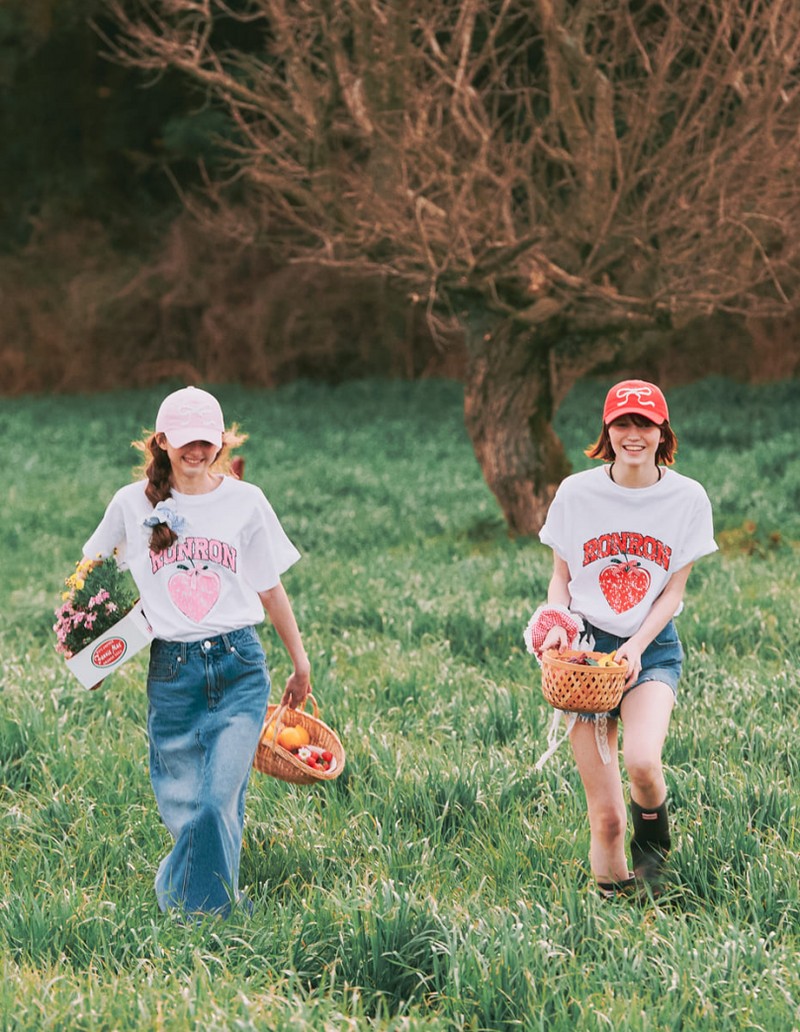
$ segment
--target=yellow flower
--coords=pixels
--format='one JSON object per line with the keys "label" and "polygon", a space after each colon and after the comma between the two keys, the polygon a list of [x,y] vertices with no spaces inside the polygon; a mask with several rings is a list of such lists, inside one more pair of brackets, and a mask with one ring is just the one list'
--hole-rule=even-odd
{"label": "yellow flower", "polygon": [[62,600],[65,601],[69,599],[71,595],[71,591],[67,591],[62,593]]}
{"label": "yellow flower", "polygon": [[75,583],[78,590],[79,590],[83,589],[85,582],[82,578],[77,578]]}

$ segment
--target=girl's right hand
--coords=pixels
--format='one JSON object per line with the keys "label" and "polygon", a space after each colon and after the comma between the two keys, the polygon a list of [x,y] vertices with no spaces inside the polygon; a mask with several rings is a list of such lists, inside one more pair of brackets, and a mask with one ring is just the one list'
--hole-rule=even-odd
{"label": "girl's right hand", "polygon": [[295,670],[287,681],[281,701],[281,705],[288,704],[290,709],[302,708],[306,698],[311,693],[310,674],[310,669],[303,668],[301,671]]}
{"label": "girl's right hand", "polygon": [[563,652],[568,646],[568,638],[567,631],[562,627],[557,625],[551,628],[548,632],[542,645],[542,653],[554,648],[558,649],[559,653]]}

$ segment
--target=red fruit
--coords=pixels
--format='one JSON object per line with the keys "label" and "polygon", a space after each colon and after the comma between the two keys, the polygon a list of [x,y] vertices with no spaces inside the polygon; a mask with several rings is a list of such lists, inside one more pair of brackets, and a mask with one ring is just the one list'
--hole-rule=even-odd
{"label": "red fruit", "polygon": [[599,578],[600,587],[611,608],[618,613],[622,613],[634,607],[645,597],[651,581],[650,575],[637,560],[630,560],[626,555],[624,560],[613,558],[610,565],[601,571]]}
{"label": "red fruit", "polygon": [[321,754],[321,758],[327,763],[331,762],[333,758],[333,754],[329,751],[323,751]]}

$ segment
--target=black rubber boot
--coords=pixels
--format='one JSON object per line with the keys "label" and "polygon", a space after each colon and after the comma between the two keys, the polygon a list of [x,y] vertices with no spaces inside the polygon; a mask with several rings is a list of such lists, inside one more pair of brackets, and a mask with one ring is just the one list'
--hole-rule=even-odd
{"label": "black rubber boot", "polygon": [[631,842],[632,864],[637,884],[656,895],[660,892],[666,860],[671,846],[671,841],[666,799],[657,809],[644,809],[631,798],[631,808],[633,827],[633,836]]}

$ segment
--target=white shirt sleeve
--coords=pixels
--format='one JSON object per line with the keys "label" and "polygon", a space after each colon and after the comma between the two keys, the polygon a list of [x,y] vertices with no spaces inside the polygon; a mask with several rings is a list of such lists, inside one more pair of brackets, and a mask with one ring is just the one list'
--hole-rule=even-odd
{"label": "white shirt sleeve", "polygon": [[563,481],[559,487],[547,513],[546,520],[539,534],[540,541],[549,547],[564,561],[569,561],[569,546],[565,524],[567,509],[567,501],[565,497],[568,491],[567,481]]}
{"label": "white shirt sleeve", "polygon": [[242,569],[247,582],[256,592],[262,592],[277,586],[281,575],[302,557],[300,553],[289,539],[272,507],[266,498],[262,495],[250,521],[243,543]]}
{"label": "white shirt sleeve", "polygon": [[120,569],[128,569],[125,561],[126,547],[126,530],[124,510],[118,493],[112,499],[107,508],[103,518],[95,531],[83,546],[83,555],[94,560],[99,557],[106,558],[117,550],[117,561]]}
{"label": "white shirt sleeve", "polygon": [[718,550],[718,546],[714,538],[713,515],[710,501],[705,491],[697,484],[699,488],[695,505],[687,523],[687,531],[679,553],[675,558],[674,570],[679,570],[701,558]]}

